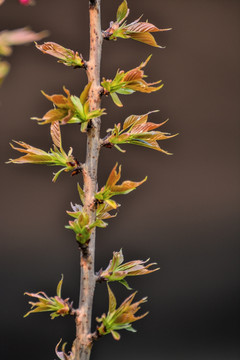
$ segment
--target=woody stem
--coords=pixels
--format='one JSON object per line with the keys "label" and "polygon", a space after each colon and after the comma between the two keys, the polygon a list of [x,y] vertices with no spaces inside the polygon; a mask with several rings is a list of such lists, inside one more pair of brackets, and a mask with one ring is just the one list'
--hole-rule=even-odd
{"label": "woody stem", "polygon": [[[92,344],[91,328],[92,306],[96,280],[94,268],[95,248],[95,230],[93,228],[87,250],[81,252],[80,266],[81,270],[80,289],[79,306],[76,312],[76,338],[73,345],[74,356],[73,360],[89,360],[91,352]],[[100,67],[102,44],[102,39],[100,13],[100,8],[101,0],[90,0],[89,4],[90,26],[90,55],[87,64],[87,71],[88,81],[92,83],[89,94],[89,98],[90,112],[100,108],[101,104],[100,88]],[[95,222],[96,213],[94,205],[94,195],[97,190],[97,172],[100,147],[100,129],[101,119],[99,117],[91,120],[87,133],[87,147],[86,160],[83,168],[84,188],[85,198],[84,209],[89,216],[90,223]]]}

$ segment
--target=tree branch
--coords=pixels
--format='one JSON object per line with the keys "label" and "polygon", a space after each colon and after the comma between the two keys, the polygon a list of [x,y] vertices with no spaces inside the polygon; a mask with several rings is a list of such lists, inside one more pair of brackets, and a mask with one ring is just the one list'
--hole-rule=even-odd
{"label": "tree branch", "polygon": [[[81,272],[80,288],[79,307],[76,313],[76,338],[73,345],[74,360],[89,360],[92,346],[91,323],[93,298],[96,281],[96,277],[94,268],[95,250],[95,228],[92,232],[87,252],[81,252],[81,258],[80,262]],[[90,56],[87,65],[87,71],[88,81],[92,83],[89,95],[90,112],[99,108],[101,104],[100,88],[100,68],[102,44],[101,24],[100,15],[100,6],[101,0],[90,0],[89,4],[90,24]],[[87,135],[87,148],[86,161],[83,168],[84,178],[84,184],[85,202],[84,206],[90,218],[91,222],[95,221],[96,213],[95,209],[92,205],[94,201],[94,195],[97,189],[97,175],[98,161],[100,146],[100,130],[101,118],[96,118],[91,120],[91,125],[88,130]]]}

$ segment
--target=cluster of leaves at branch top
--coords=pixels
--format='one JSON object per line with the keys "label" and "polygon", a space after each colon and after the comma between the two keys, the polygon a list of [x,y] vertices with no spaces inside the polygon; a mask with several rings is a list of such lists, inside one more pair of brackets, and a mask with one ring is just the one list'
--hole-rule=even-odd
{"label": "cluster of leaves at branch top", "polygon": [[111,95],[112,99],[117,106],[123,106],[117,94],[128,95],[133,93],[137,91],[144,93],[150,93],[158,90],[162,88],[163,84],[159,86],[152,86],[161,83],[161,80],[156,82],[148,83],[143,79],[147,77],[142,69],[142,68],[146,66],[151,57],[151,54],[144,63],[143,62],[137,67],[127,72],[121,71],[118,70],[116,75],[113,80],[106,80],[104,77],[101,83],[104,90],[103,93],[106,95]]}
{"label": "cluster of leaves at branch top", "polygon": [[108,282],[118,281],[123,285],[129,290],[131,289],[127,282],[125,278],[129,276],[136,276],[149,274],[158,270],[160,268],[148,269],[152,266],[157,264],[156,263],[152,263],[145,265],[149,260],[144,261],[140,260],[133,260],[124,264],[124,257],[121,249],[119,252],[113,252],[113,257],[110,261],[109,264],[105,270],[100,269],[98,281],[102,281],[104,280]]}
{"label": "cluster of leaves at branch top", "polygon": [[30,302],[28,303],[32,306],[32,310],[31,310],[23,317],[27,317],[29,314],[33,313],[42,312],[51,312],[50,317],[51,315],[51,319],[53,319],[60,316],[65,316],[70,314],[71,310],[71,305],[69,302],[69,298],[63,300],[61,297],[61,292],[63,280],[63,275],[57,286],[57,290],[56,291],[57,295],[54,297],[48,297],[45,292],[31,293],[26,292],[25,295],[35,298],[39,301],[35,302]]}
{"label": "cluster of leaves at branch top", "polygon": [[21,28],[19,29],[10,31],[6,30],[0,32],[0,86],[4,79],[7,75],[10,69],[10,65],[7,61],[3,60],[3,57],[7,57],[11,55],[12,53],[12,47],[18,45],[26,44],[35,41],[39,40],[47,36],[48,33],[45,31],[39,32],[41,33],[36,33],[33,31],[27,28]]}
{"label": "cluster of leaves at branch top", "polygon": [[69,90],[64,87],[63,89],[67,96],[59,94],[55,94],[50,96],[42,92],[47,99],[53,103],[54,108],[48,111],[42,118],[37,118],[35,117],[31,119],[37,120],[40,124],[44,124],[53,123],[57,121],[62,125],[69,124],[81,124],[81,131],[84,132],[86,131],[89,121],[92,119],[103,115],[105,109],[100,109],[92,111],[89,111],[89,103],[88,98],[89,92],[91,85],[90,81],[85,87],[83,91],[79,97],[70,94]]}
{"label": "cluster of leaves at branch top", "polygon": [[117,308],[117,304],[116,299],[108,284],[109,303],[109,307],[107,315],[105,314],[102,315],[101,318],[97,318],[97,321],[102,324],[96,328],[100,336],[111,333],[115,340],[120,340],[120,334],[116,331],[124,329],[133,332],[137,331],[132,327],[131,323],[141,319],[146,316],[148,312],[139,316],[135,316],[136,312],[140,309],[140,304],[141,304],[147,301],[146,297],[137,302],[133,303],[132,302],[136,294],[136,292],[132,294]]}
{"label": "cluster of leaves at branch top", "polygon": [[55,182],[62,171],[71,172],[74,174],[79,172],[79,162],[73,157],[72,152],[72,147],[67,154],[63,149],[61,137],[60,127],[58,122],[54,122],[51,126],[51,135],[53,143],[53,147],[49,152],[36,148],[21,141],[15,141],[15,143],[22,147],[17,147],[11,144],[12,148],[22,153],[26,154],[16,159],[10,159],[9,163],[22,164],[30,163],[35,164],[42,164],[50,166],[60,166],[63,168],[55,174],[54,173],[53,182]]}
{"label": "cluster of leaves at branch top", "polygon": [[151,33],[156,32],[172,30],[170,28],[164,29],[159,29],[154,25],[148,22],[140,22],[141,17],[129,24],[125,21],[128,16],[130,11],[126,0],[124,0],[117,10],[116,20],[115,22],[111,22],[109,27],[107,30],[103,31],[103,35],[105,39],[113,40],[117,40],[117,38],[129,39],[130,38],[144,43],[154,47],[161,47],[156,41]]}

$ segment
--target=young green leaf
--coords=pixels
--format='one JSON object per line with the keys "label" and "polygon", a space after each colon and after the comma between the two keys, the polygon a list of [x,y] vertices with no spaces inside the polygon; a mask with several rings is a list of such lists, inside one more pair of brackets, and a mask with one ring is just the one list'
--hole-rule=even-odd
{"label": "young green leaf", "polygon": [[119,24],[124,21],[124,19],[128,16],[129,12],[128,5],[126,0],[124,0],[118,8],[117,13],[117,17],[116,15],[117,20],[117,24],[118,22]]}

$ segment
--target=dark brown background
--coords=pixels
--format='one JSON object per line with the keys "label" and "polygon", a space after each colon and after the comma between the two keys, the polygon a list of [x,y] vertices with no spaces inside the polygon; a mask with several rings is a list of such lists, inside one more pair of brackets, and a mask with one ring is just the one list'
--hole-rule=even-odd
{"label": "dark brown background", "polygon": [[[129,146],[125,155],[114,150],[102,149],[99,171],[99,185],[103,184],[116,160],[123,165],[122,179],[140,180],[148,174],[148,182],[129,195],[118,200],[123,204],[118,217],[109,221],[109,228],[98,231],[96,269],[107,265],[113,251],[122,247],[127,260],[135,258],[145,259],[149,257],[160,265],[161,270],[144,278],[132,279],[131,285],[139,290],[138,297],[149,295],[149,300],[142,311],[150,309],[150,315],[136,325],[138,335],[122,331],[122,341],[116,342],[108,335],[94,346],[92,359],[209,360],[236,360],[240,358],[238,311],[239,303],[239,100],[239,20],[240,2],[236,0],[184,0],[140,1],[128,0],[131,10],[130,21],[142,14],[159,27],[172,27],[173,31],[156,35],[158,43],[168,46],[163,51],[130,40],[104,43],[102,69],[102,75],[111,78],[118,67],[127,70],[137,65],[151,53],[153,57],[146,71],[151,82],[162,78],[165,85],[161,91],[150,95],[135,94],[130,97],[122,96],[124,106],[121,110],[113,106],[110,99],[104,99],[103,106],[108,108],[108,115],[104,117],[102,135],[115,122],[121,121],[130,114],[140,114],[159,108],[160,114],[153,114],[151,120],[156,122],[171,118],[163,129],[173,133],[180,132],[179,136],[161,144],[175,155],[169,156],[145,149]],[[61,337],[70,343],[74,336],[74,325],[72,319],[58,319],[51,321],[47,315],[35,315],[23,320],[23,315],[28,309],[27,298],[23,297],[24,291],[46,290],[49,295],[54,295],[57,283],[64,272],[63,295],[77,302],[79,274],[77,248],[70,231],[63,229],[68,220],[65,210],[70,208],[69,201],[78,202],[76,187],[78,179],[63,175],[55,185],[51,183],[52,168],[5,165],[7,158],[16,156],[7,143],[12,139],[20,139],[47,150],[51,144],[47,127],[37,125],[30,117],[43,115],[51,105],[40,93],[40,88],[50,94],[62,92],[62,84],[78,95],[87,81],[84,72],[67,68],[55,62],[53,58],[42,55],[32,45],[15,48],[11,61],[12,69],[1,90],[1,269],[1,357],[5,359],[55,359],[54,347]],[[48,39],[88,55],[88,23],[87,0],[65,0],[37,1],[37,7],[23,8],[15,0],[7,0],[0,10],[1,29],[10,29],[30,25],[36,32],[46,28],[52,33]],[[81,162],[85,160],[85,139],[74,125],[63,128],[65,148],[72,145]],[[95,298],[94,318],[108,309],[105,285],[98,285]],[[103,0],[103,29],[113,19],[119,1]],[[125,289],[113,284],[120,301],[129,294]]]}

